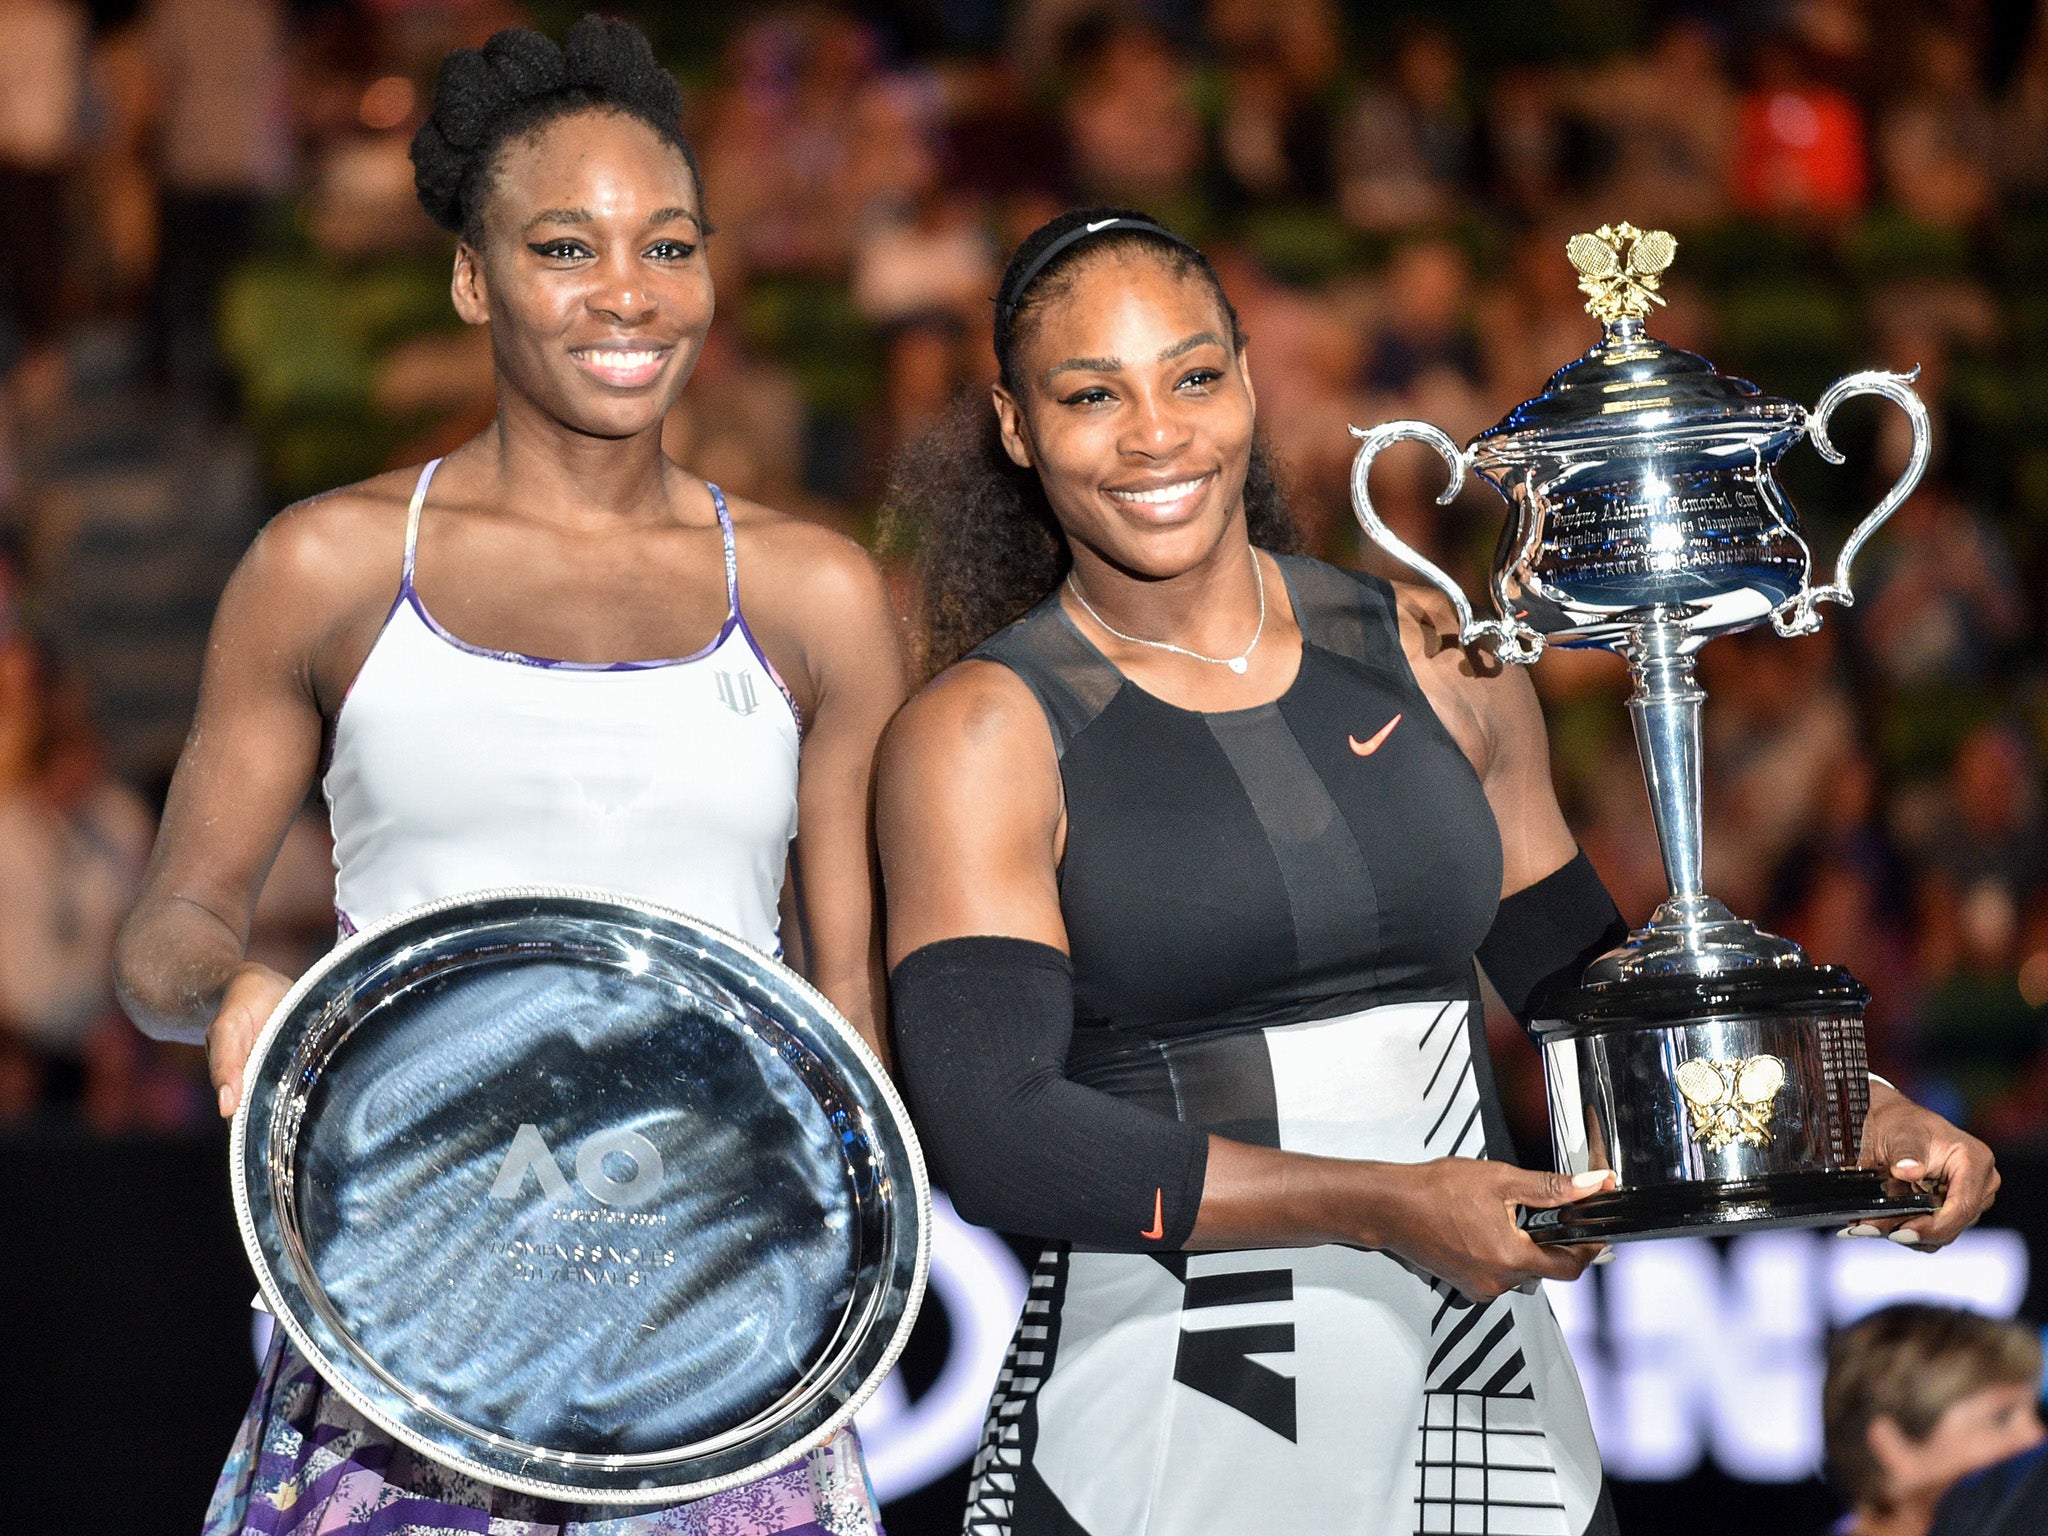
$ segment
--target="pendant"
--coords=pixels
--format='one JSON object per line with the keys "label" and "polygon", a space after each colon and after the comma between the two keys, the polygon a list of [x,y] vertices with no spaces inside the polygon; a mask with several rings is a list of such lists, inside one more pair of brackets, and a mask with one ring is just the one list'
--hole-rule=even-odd
{"label": "pendant", "polygon": [[1232,672],[1239,675],[1244,675],[1248,669],[1248,657],[1241,656],[1227,660],[1227,665]]}

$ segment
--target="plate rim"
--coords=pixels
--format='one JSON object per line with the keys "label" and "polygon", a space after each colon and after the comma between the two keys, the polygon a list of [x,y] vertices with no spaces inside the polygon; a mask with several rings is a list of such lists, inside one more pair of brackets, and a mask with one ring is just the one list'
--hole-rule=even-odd
{"label": "plate rim", "polygon": [[[238,1229],[266,1308],[326,1385],[373,1425],[422,1455],[495,1487],[560,1502],[644,1507],[695,1500],[758,1480],[829,1442],[874,1394],[900,1359],[920,1310],[929,1275],[932,1218],[929,1173],[909,1112],[892,1078],[875,1051],[823,993],[784,962],[721,927],[662,903],[597,887],[548,883],[488,887],[415,904],[350,934],[314,962],[293,983],[258,1032],[246,1059],[229,1140],[230,1182]],[[462,1455],[410,1428],[345,1377],[297,1317],[258,1238],[247,1173],[253,1091],[286,1024],[305,996],[358,952],[395,929],[455,908],[537,900],[580,901],[679,924],[731,945],[744,955],[782,972],[867,1068],[907,1156],[915,1217],[914,1267],[902,1310],[882,1354],[848,1399],[795,1443],[745,1467],[690,1482],[652,1487],[605,1488],[574,1486],[526,1476]]]}

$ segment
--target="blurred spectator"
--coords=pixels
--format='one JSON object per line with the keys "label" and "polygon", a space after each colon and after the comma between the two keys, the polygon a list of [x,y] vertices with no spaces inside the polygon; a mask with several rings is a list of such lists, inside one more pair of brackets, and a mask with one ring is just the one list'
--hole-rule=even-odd
{"label": "blurred spectator", "polygon": [[870,213],[855,251],[852,290],[859,312],[882,333],[884,354],[883,425],[890,451],[916,437],[946,409],[959,389],[971,381],[988,382],[992,369],[977,366],[983,355],[993,357],[983,335],[1000,270],[998,254],[989,234],[986,203],[969,192],[936,186],[936,156],[931,156],[911,199]]}
{"label": "blurred spectator", "polygon": [[2048,3],[2039,5],[2027,45],[2000,105],[1996,152],[1992,164],[2006,190],[2019,200],[2039,199],[2048,194]]}
{"label": "blurred spectator", "polygon": [[1572,231],[1553,225],[1533,227],[1515,241],[1504,278],[1491,285],[1481,297],[1477,333],[1483,351],[1484,375],[1489,407],[1502,413],[1541,391],[1552,373],[1587,350],[1599,337],[1597,323],[1587,315],[1573,268],[1562,256]]}
{"label": "blurred spectator", "polygon": [[1995,112],[1978,79],[1975,60],[1963,35],[1955,27],[1924,20],[1914,31],[1904,57],[1909,61],[1910,79],[1902,96],[1887,110],[1878,128],[1877,155],[1884,191],[1891,203],[1909,217],[1932,225],[1970,227],[1979,223],[1993,206],[1998,126]]}
{"label": "blurred spectator", "polygon": [[1797,45],[1786,36],[1764,38],[1755,53],[1754,82],[1740,103],[1732,165],[1734,199],[1742,211],[1752,214],[1806,216],[1825,221],[1842,221],[1861,212],[1867,196],[1866,134],[1863,113],[1853,98],[1817,78]]}
{"label": "blurred spectator", "polygon": [[1528,64],[1517,64],[1498,70],[1486,90],[1482,136],[1489,191],[1497,204],[1513,218],[1534,221],[1555,213],[1560,202],[1570,197],[1590,158],[1591,138],[1587,124],[1569,109],[1567,83],[1556,70]]}
{"label": "blurred spectator", "polygon": [[284,190],[291,168],[286,99],[285,17],[276,0],[150,0],[143,15],[144,37],[158,92],[161,224],[156,333],[158,365],[164,377],[178,385],[215,384],[221,375],[215,332],[219,292],[228,272],[249,251],[264,206]]}
{"label": "blurred spectator", "polygon": [[1935,7],[1898,7],[1889,16],[1881,14],[1873,0],[1793,0],[1780,11],[1785,36],[1794,41],[1814,75],[1862,100],[1877,100],[1896,79],[1887,72],[1888,61],[1874,45],[1874,38],[1903,11]]}
{"label": "blurred spectator", "polygon": [[[1024,195],[1045,198],[1046,217],[1065,205],[1055,191],[1064,180],[1064,149],[1058,127],[1040,102],[1028,92],[1020,75],[995,60],[956,61],[947,73],[948,114],[942,130],[948,183],[956,188],[970,188],[998,201]],[[1001,242],[1003,255],[1043,218],[1020,221],[1020,234]]]}
{"label": "blurred spectator", "polygon": [[700,143],[706,204],[723,233],[709,248],[720,287],[739,287],[747,272],[790,273],[836,277],[842,274],[868,200],[929,176],[914,107],[894,83],[878,79],[881,49],[871,27],[834,10],[776,12],[738,30],[727,46],[725,78],[713,104]]}
{"label": "blurred spectator", "polygon": [[1954,1308],[1905,1303],[1879,1310],[1837,1335],[1830,1345],[1823,1397],[1827,1471],[1852,1511],[1840,1530],[1847,1536],[1927,1536],[1941,1496],[1963,1476],[2040,1443],[2044,1433],[2037,1406],[2043,1367],[2042,1343],[2031,1327]]}
{"label": "blurred spectator", "polygon": [[1343,306],[1329,293],[1279,281],[1241,245],[1212,246],[1210,256],[1251,340],[1247,364],[1257,392],[1259,428],[1272,447],[1307,549],[1331,556],[1348,536],[1352,521],[1348,476],[1355,443],[1346,426],[1357,417],[1355,386],[1361,342],[1360,328],[1350,323]]}
{"label": "blurred spectator", "polygon": [[1390,81],[1365,90],[1351,106],[1339,130],[1336,164],[1338,206],[1347,220],[1363,231],[1393,231],[1453,221],[1462,214],[1475,166],[1476,126],[1467,97],[1462,56],[1450,34],[1438,26],[1419,26],[1408,31],[1395,46]]}
{"label": "blurred spectator", "polygon": [[1626,730],[1615,730],[1600,739],[1592,756],[1575,776],[1572,819],[1581,844],[1614,897],[1620,912],[1633,925],[1641,925],[1670,893],[1643,779],[1641,760]]}
{"label": "blurred spectator", "polygon": [[1109,204],[1132,204],[1187,222],[1186,202],[1203,159],[1203,129],[1195,108],[1193,70],[1161,30],[1134,19],[1111,19],[1084,26],[1068,47],[1073,83],[1062,110],[1071,175],[1081,201]]}
{"label": "blurred spectator", "polygon": [[1712,889],[1737,911],[1760,912],[1768,896],[1772,877],[1792,848],[1809,837],[1842,767],[1855,753],[1857,722],[1847,694],[1833,680],[1836,631],[1830,629],[1791,643],[1762,628],[1722,639],[1702,652],[1699,672],[1713,706],[1705,712],[1706,763],[1703,775],[1709,877]]}
{"label": "blurred spectator", "polygon": [[1471,270],[1460,248],[1447,240],[1431,239],[1403,246],[1389,263],[1381,321],[1366,350],[1361,381],[1368,389],[1393,395],[1409,394],[1425,376],[1446,372],[1462,384],[1476,388],[1481,381],[1480,350],[1471,325]]}
{"label": "blurred spectator", "polygon": [[1628,210],[1628,218],[1640,227],[1688,228],[1709,223],[1725,210],[1738,106],[1713,29],[1701,16],[1683,16],[1664,25],[1646,54],[1621,56],[1593,75],[1583,95],[1584,109],[1602,128],[1611,147],[1611,162],[1597,194],[1604,205]]}
{"label": "blurred spectator", "polygon": [[1328,193],[1330,124],[1327,112],[1329,91],[1341,62],[1338,15],[1330,0],[1300,0],[1278,7],[1256,0],[1210,0],[1207,19],[1208,37],[1221,59],[1222,77],[1216,139],[1217,160],[1235,201],[1245,204],[1321,198]]}
{"label": "blurred spectator", "polygon": [[1965,738],[1955,757],[1946,794],[1924,856],[1920,895],[1922,953],[1919,966],[1929,985],[1921,1020],[1921,1047],[1934,1074],[1949,1084],[1970,1114],[1981,1112],[2012,1085],[2043,1044],[2044,999],[2029,1000],[2019,982],[2023,923],[2048,888],[2048,848],[2041,839],[2040,768],[2030,742],[2013,726],[2002,723],[1980,727]]}
{"label": "blurred spectator", "polygon": [[973,196],[933,190],[918,196],[909,206],[873,217],[856,247],[852,291],[860,311],[877,326],[891,326],[923,315],[946,314],[967,325],[984,319],[1000,273],[996,252],[989,237],[983,208]]}
{"label": "blurred spectator", "polygon": [[1928,856],[1935,874],[1950,883],[1953,898],[1941,904],[1952,911],[1966,905],[1980,888],[1995,890],[2003,904],[2022,912],[2041,892],[2048,875],[2048,846],[2042,839],[2039,762],[2029,737],[2015,724],[2002,722],[1979,727],[1965,738],[1956,753],[1949,778],[1948,799]]}
{"label": "blurred spectator", "polygon": [[937,128],[941,102],[935,80],[921,73],[900,72],[873,76],[860,87],[853,99],[846,145],[846,165],[835,191],[839,215],[855,230],[877,219],[906,216],[938,190],[940,175]]}
{"label": "blurred spectator", "polygon": [[25,350],[50,345],[59,315],[70,249],[64,203],[67,176],[80,152],[81,98],[86,66],[88,18],[84,7],[69,0],[0,0],[0,35],[8,39],[0,51],[0,214],[8,232],[0,252],[0,373],[13,366]]}
{"label": "blurred spectator", "polygon": [[1852,745],[1838,758],[1815,805],[1807,835],[1778,862],[1775,887],[1762,909],[1768,925],[1799,943],[1816,962],[1844,965],[1872,993],[1865,1014],[1866,1044],[1872,1069],[1896,1082],[1912,1080],[1919,1066],[1911,1031],[1917,1003],[1910,878],[1901,855],[1884,824],[1884,786],[1876,763],[1860,745]]}
{"label": "blurred spectator", "polygon": [[699,358],[692,388],[685,391],[663,425],[663,447],[670,457],[736,495],[788,508],[800,494],[796,483],[802,459],[805,410],[800,388],[787,371],[753,355],[731,322],[714,322]]}
{"label": "blurred spectator", "polygon": [[99,37],[92,50],[91,95],[99,122],[89,144],[84,175],[78,179],[87,237],[81,255],[82,283],[93,302],[125,315],[145,309],[157,262],[159,210],[155,179],[150,162],[150,139],[155,91],[141,28],[132,23]]}
{"label": "blurred spectator", "polygon": [[11,590],[0,595],[0,1057],[0,1119],[22,1115],[56,1076],[69,1080],[74,1098],[81,1090],[88,1044],[103,1028],[116,1027],[111,982],[112,944],[134,894],[154,831],[153,820],[136,795],[106,774],[77,697],[54,685],[47,661],[21,627]]}
{"label": "blurred spectator", "polygon": [[1965,506],[1947,485],[1927,482],[1893,514],[1858,600],[1866,615],[1857,632],[1888,685],[1903,691],[1979,683],[2025,632],[2026,612],[2009,549],[1998,530]]}

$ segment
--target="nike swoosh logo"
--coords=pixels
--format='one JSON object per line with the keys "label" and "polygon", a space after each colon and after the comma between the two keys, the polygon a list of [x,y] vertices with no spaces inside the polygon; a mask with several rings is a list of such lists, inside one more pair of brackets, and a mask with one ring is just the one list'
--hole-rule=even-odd
{"label": "nike swoosh logo", "polygon": [[1084,232],[1090,234],[1098,232],[1119,221],[1115,218],[1100,220],[1087,223],[1084,227]]}
{"label": "nike swoosh logo", "polygon": [[1398,713],[1366,741],[1361,742],[1354,736],[1347,736],[1350,748],[1359,757],[1369,757],[1376,752],[1403,718],[1402,713]]}
{"label": "nike swoosh logo", "polygon": [[1163,1214],[1163,1188],[1155,1187],[1155,1209],[1153,1226],[1149,1230],[1141,1229],[1140,1237],[1150,1240],[1158,1240],[1164,1237]]}

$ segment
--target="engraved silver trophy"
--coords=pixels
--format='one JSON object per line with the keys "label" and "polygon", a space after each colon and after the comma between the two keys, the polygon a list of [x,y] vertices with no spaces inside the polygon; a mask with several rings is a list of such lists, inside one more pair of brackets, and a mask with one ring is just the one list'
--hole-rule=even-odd
{"label": "engraved silver trophy", "polygon": [[[1569,1242],[1847,1222],[1932,1208],[1934,1202],[1857,1165],[1869,1093],[1861,1017],[1869,995],[1843,968],[1811,962],[1797,945],[1737,917],[1702,888],[1699,648],[1715,636],[1769,622],[1781,637],[1815,631],[1823,602],[1850,605],[1853,557],[1920,480],[1929,456],[1929,422],[1907,374],[1862,371],[1837,381],[1810,411],[1719,373],[1706,359],[1649,338],[1643,326],[1677,246],[1671,235],[1620,224],[1573,237],[1566,250],[1604,332],[1596,345],[1464,450],[1430,424],[1399,420],[1362,432],[1351,481],[1356,514],[1370,539],[1446,594],[1467,644],[1491,642],[1504,662],[1531,664],[1549,645],[1608,648],[1627,659],[1635,683],[1629,703],[1670,893],[1646,926],[1590,966],[1577,987],[1540,1001],[1533,1027],[1543,1054],[1557,1166],[1566,1172],[1612,1169],[1618,1188],[1526,1220],[1538,1241]],[[1827,424],[1844,400],[1866,393],[1896,402],[1912,423],[1912,455],[1904,474],[1845,541],[1829,584],[1813,584],[1813,555],[1772,469],[1802,437],[1840,464]],[[1394,533],[1372,507],[1367,480],[1376,455],[1403,439],[1428,443],[1450,466],[1447,503],[1475,470],[1511,503],[1490,579],[1497,617],[1478,620],[1458,584]]]}

